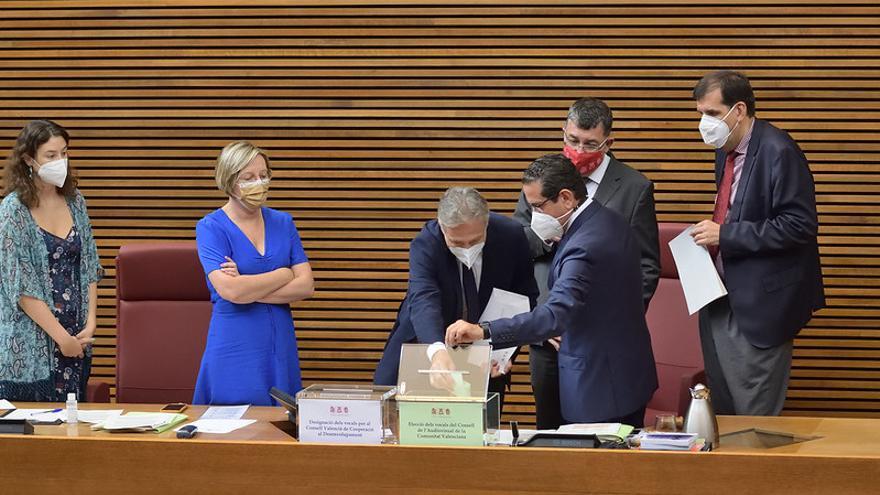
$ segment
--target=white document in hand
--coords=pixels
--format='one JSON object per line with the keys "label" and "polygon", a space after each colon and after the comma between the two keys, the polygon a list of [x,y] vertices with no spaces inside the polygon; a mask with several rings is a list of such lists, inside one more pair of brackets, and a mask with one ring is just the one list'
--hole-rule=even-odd
{"label": "white document in hand", "polygon": [[668,243],[678,271],[689,313],[692,315],[711,302],[726,295],[727,291],[720,277],[708,251],[704,246],[697,245],[690,234],[694,226],[690,226]]}
{"label": "white document in hand", "polygon": [[[531,310],[529,298],[527,296],[503,290],[494,287],[493,291],[487,304],[479,320],[481,322],[490,322],[494,320],[513,317],[519,314],[526,313]],[[511,347],[509,348],[494,350],[491,353],[491,359],[498,363],[500,370],[504,370],[517,348]]]}

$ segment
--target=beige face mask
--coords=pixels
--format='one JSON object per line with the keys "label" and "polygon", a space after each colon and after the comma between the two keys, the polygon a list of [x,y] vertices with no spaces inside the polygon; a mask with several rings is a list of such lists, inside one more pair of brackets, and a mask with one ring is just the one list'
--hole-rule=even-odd
{"label": "beige face mask", "polygon": [[270,180],[268,178],[264,179],[256,179],[252,181],[244,182],[239,182],[240,197],[240,201],[249,207],[255,209],[259,208],[267,201]]}

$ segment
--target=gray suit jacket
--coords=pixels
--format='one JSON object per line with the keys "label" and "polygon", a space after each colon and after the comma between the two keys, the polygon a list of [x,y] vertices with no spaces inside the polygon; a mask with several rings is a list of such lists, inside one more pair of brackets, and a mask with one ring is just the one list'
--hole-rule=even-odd
{"label": "gray suit jacket", "polygon": [[[598,187],[594,200],[622,216],[632,229],[639,248],[643,288],[643,299],[646,310],[658,284],[660,269],[660,262],[657,221],[653,193],[653,183],[642,174],[609,155],[610,161],[608,168]],[[541,292],[538,303],[544,302],[548,294],[546,283],[556,246],[547,246],[530,228],[532,213],[531,208],[522,192],[514,214],[515,219],[523,225],[535,263],[535,277]]]}

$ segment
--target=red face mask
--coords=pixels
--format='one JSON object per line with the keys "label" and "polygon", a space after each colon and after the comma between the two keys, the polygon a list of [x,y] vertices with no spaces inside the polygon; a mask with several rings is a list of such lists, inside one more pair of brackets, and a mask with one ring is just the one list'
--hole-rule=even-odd
{"label": "red face mask", "polygon": [[593,151],[591,152],[581,151],[566,144],[563,149],[563,154],[570,159],[579,172],[581,176],[587,176],[597,169],[604,159],[604,151]]}

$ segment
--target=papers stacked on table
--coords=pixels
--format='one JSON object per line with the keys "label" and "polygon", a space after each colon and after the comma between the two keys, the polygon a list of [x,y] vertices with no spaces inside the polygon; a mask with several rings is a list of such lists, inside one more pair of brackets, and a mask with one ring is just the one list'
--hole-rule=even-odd
{"label": "papers stacked on table", "polygon": [[607,436],[613,436],[622,440],[632,433],[634,428],[632,426],[619,423],[575,423],[562,425],[557,429],[557,433],[583,434],[592,434],[600,437]]}
{"label": "papers stacked on table", "polygon": [[188,419],[186,415],[173,413],[131,412],[127,414],[112,416],[101,422],[95,423],[91,428],[96,430],[101,429],[113,432],[150,432],[161,433],[170,429]]}
{"label": "papers stacked on table", "polygon": [[691,450],[697,441],[697,434],[691,433],[669,433],[654,432],[650,433],[646,433],[641,436],[640,447],[647,450],[677,450],[684,451]]}

